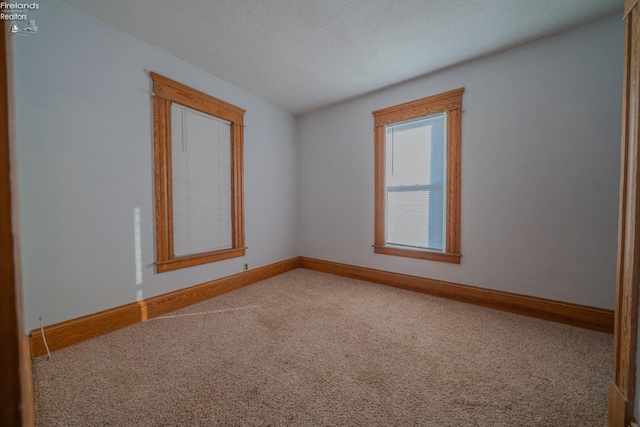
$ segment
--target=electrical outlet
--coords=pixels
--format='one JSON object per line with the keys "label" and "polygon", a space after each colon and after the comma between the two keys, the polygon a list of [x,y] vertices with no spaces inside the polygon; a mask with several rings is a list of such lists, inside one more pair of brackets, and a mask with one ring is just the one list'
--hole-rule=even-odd
{"label": "electrical outlet", "polygon": [[249,269],[249,265],[248,263],[244,263],[243,268],[244,271],[247,271]]}

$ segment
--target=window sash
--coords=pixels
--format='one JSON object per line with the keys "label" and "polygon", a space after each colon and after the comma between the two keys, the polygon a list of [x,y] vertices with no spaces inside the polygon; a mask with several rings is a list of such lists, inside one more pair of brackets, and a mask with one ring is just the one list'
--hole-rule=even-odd
{"label": "window sash", "polygon": [[[438,113],[390,124],[385,127],[385,155],[386,163],[391,165],[391,170],[387,169],[385,175],[385,244],[389,245],[437,251],[441,252],[445,251],[446,233],[446,113]],[[412,181],[428,181],[429,183],[416,183],[397,185],[398,181]],[[399,164],[395,166],[396,151],[401,154]],[[395,185],[388,183],[395,174]],[[416,191],[423,194],[407,194]]]}
{"label": "window sash", "polygon": [[172,180],[173,246],[174,258],[232,248],[232,232],[231,137],[230,122],[197,111],[173,102],[171,108]]}

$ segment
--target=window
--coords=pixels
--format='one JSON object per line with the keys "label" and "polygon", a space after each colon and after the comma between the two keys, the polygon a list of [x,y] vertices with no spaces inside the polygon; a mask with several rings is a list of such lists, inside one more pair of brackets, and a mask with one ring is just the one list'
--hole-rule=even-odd
{"label": "window", "polygon": [[375,137],[375,220],[374,253],[425,259],[459,264],[461,256],[460,249],[460,163],[462,95],[465,88],[455,90],[373,112]]}
{"label": "window", "polygon": [[244,255],[243,178],[242,171],[244,110],[152,72],[154,98],[153,103],[155,176],[156,230],[156,266],[159,273]]}

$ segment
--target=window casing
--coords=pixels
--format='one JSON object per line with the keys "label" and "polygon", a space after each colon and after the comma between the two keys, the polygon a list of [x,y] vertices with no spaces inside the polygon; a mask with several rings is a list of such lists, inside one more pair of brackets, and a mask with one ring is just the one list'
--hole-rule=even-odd
{"label": "window casing", "polygon": [[424,259],[459,264],[461,256],[460,247],[461,126],[462,114],[462,96],[465,88],[455,90],[402,104],[373,112],[375,141],[375,216],[374,253]]}
{"label": "window casing", "polygon": [[156,268],[159,273],[245,255],[243,202],[243,125],[244,110],[155,73],[151,72],[154,93],[153,104],[156,220]]}

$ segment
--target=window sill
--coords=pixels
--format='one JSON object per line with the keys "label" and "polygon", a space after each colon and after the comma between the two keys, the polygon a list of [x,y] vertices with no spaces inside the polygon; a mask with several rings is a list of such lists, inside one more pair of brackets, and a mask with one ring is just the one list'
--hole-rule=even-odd
{"label": "window sill", "polygon": [[168,260],[156,261],[156,265],[157,273],[160,273],[189,267],[237,257],[244,256],[246,248],[235,248],[187,256]]}
{"label": "window sill", "polygon": [[456,264],[460,264],[461,254],[431,251],[414,248],[404,248],[395,246],[379,245],[374,245],[374,252],[380,254],[414,258],[449,263]]}

